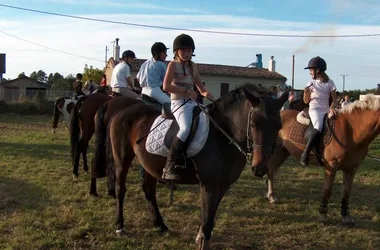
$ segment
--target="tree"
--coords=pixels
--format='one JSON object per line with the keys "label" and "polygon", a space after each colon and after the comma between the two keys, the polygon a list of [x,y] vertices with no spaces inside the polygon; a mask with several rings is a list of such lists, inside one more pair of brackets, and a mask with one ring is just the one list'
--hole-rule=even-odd
{"label": "tree", "polygon": [[96,68],[95,69],[91,66],[88,68],[86,63],[84,70],[83,76],[83,80],[84,84],[87,80],[93,80],[94,83],[99,84],[104,73],[103,70]]}
{"label": "tree", "polygon": [[53,90],[64,91],[71,91],[72,89],[72,85],[75,80],[75,77],[71,74],[65,77],[59,78],[58,78],[53,81],[52,88]]}
{"label": "tree", "polygon": [[25,77],[26,76],[24,72],[23,72],[19,74],[18,77],[18,78],[23,77]]}
{"label": "tree", "polygon": [[64,78],[64,76],[57,72],[53,74],[51,73],[49,74],[47,83],[50,85],[51,85],[55,84],[53,83],[59,80]]}
{"label": "tree", "polygon": [[30,78],[40,82],[47,83],[48,78],[46,73],[42,70],[40,70],[37,72],[35,71],[30,74]]}

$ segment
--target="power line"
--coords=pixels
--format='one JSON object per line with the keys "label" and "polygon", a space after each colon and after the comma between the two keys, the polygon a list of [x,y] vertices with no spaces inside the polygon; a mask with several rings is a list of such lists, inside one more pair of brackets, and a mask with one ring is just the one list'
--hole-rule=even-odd
{"label": "power line", "polygon": [[31,44],[44,48],[58,52],[66,54],[73,56],[74,56],[86,59],[91,60],[102,62],[103,62],[103,60],[95,59],[96,58],[91,58],[75,54],[61,50],[53,48],[43,45],[27,40],[10,34],[2,31],[0,31],[0,33],[14,38]]}
{"label": "power line", "polygon": [[217,34],[228,35],[254,36],[269,37],[297,38],[310,38],[314,37],[323,38],[346,38],[369,37],[375,37],[380,36],[380,33],[366,34],[357,34],[335,35],[300,35],[294,34],[290,35],[276,34],[250,33],[238,32],[229,32],[209,30],[192,29],[184,28],[173,27],[150,25],[142,24],[126,22],[114,21],[102,19],[83,17],[65,14],[58,13],[39,10],[19,7],[10,5],[0,4],[1,7],[13,8],[14,9],[32,12],[51,15],[72,18],[84,20],[101,22],[108,23],[126,25],[139,27],[160,29],[173,30],[187,31],[196,32]]}

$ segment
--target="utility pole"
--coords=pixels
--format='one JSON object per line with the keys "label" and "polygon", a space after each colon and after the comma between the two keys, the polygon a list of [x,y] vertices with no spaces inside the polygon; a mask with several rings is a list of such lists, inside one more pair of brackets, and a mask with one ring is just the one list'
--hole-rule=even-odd
{"label": "utility pole", "polygon": [[107,56],[108,48],[106,45],[105,52],[105,68],[107,65]]}
{"label": "utility pole", "polygon": [[341,74],[341,75],[343,78],[343,88],[342,95],[345,90],[345,78],[349,75],[345,74]]}

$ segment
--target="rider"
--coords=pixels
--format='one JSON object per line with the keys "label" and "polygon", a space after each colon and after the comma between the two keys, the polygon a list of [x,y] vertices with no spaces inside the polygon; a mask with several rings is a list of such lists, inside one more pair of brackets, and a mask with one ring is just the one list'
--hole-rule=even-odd
{"label": "rider", "polygon": [[119,64],[117,64],[113,70],[110,85],[112,87],[112,91],[113,91],[120,94],[124,96],[135,98],[139,98],[139,95],[132,91],[133,87],[133,84],[131,79],[130,68],[131,64],[136,57],[134,52],[130,50],[127,50],[123,52],[121,60],[120,60]]}
{"label": "rider", "polygon": [[83,82],[82,84],[83,75],[81,73],[79,73],[76,75],[76,79],[73,84],[74,96],[75,100],[78,96],[82,96],[85,94],[82,91]]}
{"label": "rider", "polygon": [[167,56],[167,48],[164,43],[160,42],[156,42],[151,46],[152,59],[146,61],[142,64],[137,76],[138,81],[139,81],[142,88],[142,93],[154,99],[158,102],[162,104],[166,103],[170,103],[170,98],[161,89],[165,75],[167,67],[165,63],[164,63]]}
{"label": "rider", "polygon": [[[336,87],[334,83],[325,72],[327,68],[326,60],[318,56],[311,59],[305,69],[309,69],[310,74],[312,78],[308,83],[305,89],[303,98],[305,103],[309,103],[309,115],[314,129],[313,130],[310,136],[303,154],[301,155],[300,164],[304,166],[308,166],[309,154],[312,148],[315,147],[318,157],[321,156],[319,150],[320,148],[318,144],[323,126],[324,117],[329,111],[333,114],[335,114],[334,108],[337,107],[336,92]],[[329,108],[329,98],[331,94],[332,99],[332,103]]]}
{"label": "rider", "polygon": [[171,109],[176,120],[179,126],[179,131],[174,139],[169,152],[168,153],[166,164],[163,172],[162,179],[171,180],[178,180],[179,176],[176,170],[177,162],[185,150],[184,143],[189,135],[192,121],[192,114],[193,108],[198,104],[193,100],[197,100],[197,93],[193,90],[195,85],[199,89],[200,94],[211,100],[215,99],[211,93],[207,91],[201,81],[196,65],[191,59],[195,49],[195,43],[191,36],[185,34],[181,34],[175,38],[173,44],[174,60],[169,63],[164,80],[163,87],[164,91],[171,93]]}

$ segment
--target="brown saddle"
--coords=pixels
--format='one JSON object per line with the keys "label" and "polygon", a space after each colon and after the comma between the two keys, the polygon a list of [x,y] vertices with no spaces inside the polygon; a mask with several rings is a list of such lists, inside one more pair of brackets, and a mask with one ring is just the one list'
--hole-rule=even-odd
{"label": "brown saddle", "polygon": [[[292,142],[299,144],[306,145],[309,138],[313,129],[312,122],[308,125],[303,124],[299,123],[296,119],[293,124],[290,133],[289,137]],[[335,121],[334,119],[329,119],[326,114],[324,117],[322,133],[321,140],[319,144],[322,148],[326,147],[331,141],[332,139],[332,135],[331,131],[334,131]],[[306,118],[310,119],[309,112],[308,108],[303,110],[305,117]]]}

